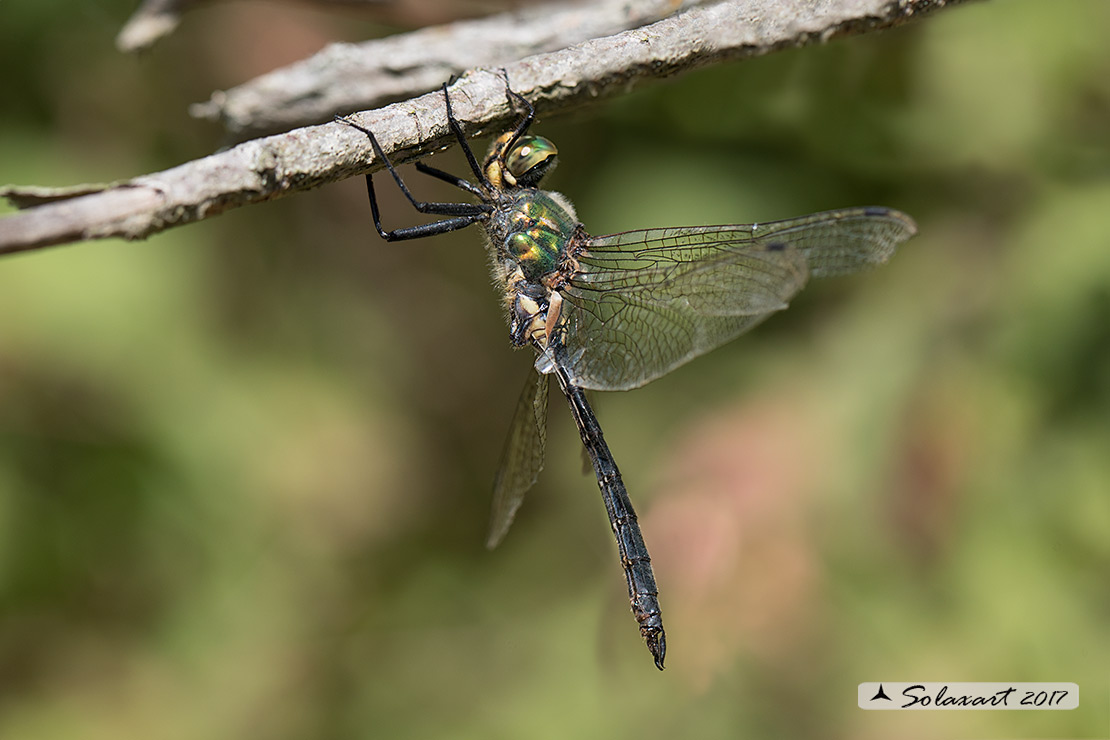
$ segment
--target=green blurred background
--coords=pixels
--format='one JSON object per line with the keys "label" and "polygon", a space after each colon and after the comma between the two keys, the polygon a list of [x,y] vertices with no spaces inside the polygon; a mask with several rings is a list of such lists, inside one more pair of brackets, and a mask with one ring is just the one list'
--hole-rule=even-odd
{"label": "green blurred background", "polygon": [[[744,338],[634,393],[598,396],[597,410],[640,513],[659,579],[669,638],[668,671],[657,673],[635,630],[606,517],[561,399],[553,398],[549,463],[502,548],[483,549],[491,482],[529,356],[512,352],[477,232],[390,246],[374,235],[359,178],[134,242],[100,241],[0,260],[0,738],[853,738],[1108,737],[1110,723],[1110,5],[1092,0],[1012,0],[959,7],[907,27],[687,74],[536,127],[560,145],[562,166],[552,178],[594,234],[638,227],[769,220],[849,205],[884,204],[912,213],[921,232],[879,271],[811,285],[792,307]],[[0,181],[52,185],[118,179],[167,168],[217,149],[222,132],[186,116],[186,105],[340,39],[357,40],[389,29],[291,4],[218,4],[189,16],[178,33],[142,57],[118,55],[111,40],[133,6],[131,1],[0,3],[0,59],[6,71],[0,126]],[[1081,684],[1080,709],[1069,712],[864,712],[855,707],[856,684],[872,680],[1069,681]],[[392,191],[384,197],[389,227],[417,221]],[[462,172],[457,151],[435,163]],[[429,199],[452,194],[420,182]]]}

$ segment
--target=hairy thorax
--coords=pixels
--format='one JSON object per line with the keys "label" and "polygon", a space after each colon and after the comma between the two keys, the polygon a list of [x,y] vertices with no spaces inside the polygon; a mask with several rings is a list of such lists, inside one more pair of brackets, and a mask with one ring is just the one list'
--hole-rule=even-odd
{"label": "hairy thorax", "polygon": [[532,341],[546,347],[547,339],[557,326],[560,318],[561,297],[557,291],[573,267],[572,246],[583,234],[572,205],[559,193],[531,188],[522,188],[503,196],[485,224],[493,278],[505,296],[511,339],[516,347]]}

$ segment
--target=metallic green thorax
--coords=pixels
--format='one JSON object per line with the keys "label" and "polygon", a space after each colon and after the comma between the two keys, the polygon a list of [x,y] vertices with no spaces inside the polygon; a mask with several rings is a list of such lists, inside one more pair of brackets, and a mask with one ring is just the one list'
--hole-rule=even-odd
{"label": "metallic green thorax", "polygon": [[513,194],[492,216],[488,227],[491,243],[519,266],[528,282],[538,282],[541,278],[557,269],[565,249],[578,224],[572,208],[560,196],[546,191],[527,188]]}

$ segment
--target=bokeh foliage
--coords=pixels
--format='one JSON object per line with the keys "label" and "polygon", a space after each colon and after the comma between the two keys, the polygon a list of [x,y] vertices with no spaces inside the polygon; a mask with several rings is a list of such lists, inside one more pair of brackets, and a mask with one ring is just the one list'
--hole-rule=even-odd
{"label": "bokeh foliage", "polygon": [[[956,8],[909,27],[692,73],[537,127],[560,145],[562,166],[553,179],[596,234],[641,226],[762,221],[848,205],[887,204],[915,215],[922,232],[880,271],[812,285],[789,310],[746,337],[637,392],[598,397],[599,416],[634,497],[657,568],[670,639],[669,670],[656,673],[629,617],[612,540],[560,400],[553,399],[549,465],[500,550],[482,549],[490,483],[528,357],[510,353],[477,233],[391,246],[373,236],[361,183],[355,180],[168,232],[143,243],[95,242],[0,261],[0,738],[828,737],[1098,737],[1107,733],[1110,650],[1110,148],[1110,4],[1082,0],[1010,0]],[[300,7],[219,5],[193,15],[178,34],[142,58],[121,58],[109,42],[131,3],[0,3],[0,56],[7,70],[0,144],[0,180],[57,185],[116,179],[168,167],[217,148],[220,134],[184,116],[186,104],[335,40],[376,31]],[[1081,708],[1071,712],[877,713],[854,707],[856,683],[878,680],[1077,681]],[[385,204],[391,226],[414,222],[393,193]],[[436,163],[459,170],[457,152]]]}

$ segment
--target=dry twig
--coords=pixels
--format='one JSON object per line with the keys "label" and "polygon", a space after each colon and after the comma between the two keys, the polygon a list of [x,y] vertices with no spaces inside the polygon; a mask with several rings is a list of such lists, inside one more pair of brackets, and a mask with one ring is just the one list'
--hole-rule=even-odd
{"label": "dry twig", "polygon": [[502,67],[528,56],[554,51],[659,21],[681,9],[707,3],[703,0],[573,0],[561,3],[551,3],[474,20],[466,20],[357,44],[337,43],[304,60],[266,74],[227,91],[216,91],[207,102],[189,108],[194,117],[220,121],[236,140],[273,133],[331,120],[334,115],[356,110],[365,110],[435,90],[448,78],[472,69]]}
{"label": "dry twig", "polygon": [[[144,0],[124,25],[116,39],[116,47],[123,52],[140,52],[149,48],[162,38],[172,33],[180,23],[184,13],[193,7],[203,4],[202,0]],[[349,5],[381,5],[389,0],[313,0],[313,2]]]}
{"label": "dry twig", "polygon": [[[139,239],[172,226],[207,218],[231,208],[276,198],[380,167],[363,135],[337,123],[326,123],[244,143],[226,151],[60,202],[47,202],[41,190],[5,187],[0,195],[43,204],[0,220],[0,255],[78,240],[111,237]],[[840,36],[890,27],[962,0],[814,0],[790,3],[783,0],[733,0],[712,6],[697,7],[645,27],[589,41],[558,51],[528,57],[504,66],[514,87],[545,114],[580,106],[625,90],[641,79],[667,76],[716,62],[759,55],[778,49],[821,42]],[[442,94],[431,93],[358,116],[361,123],[375,131],[385,151],[404,161],[449,144]],[[451,89],[456,112],[469,134],[505,124],[513,117],[500,73],[480,71],[466,75]]]}

